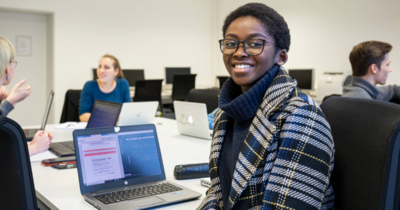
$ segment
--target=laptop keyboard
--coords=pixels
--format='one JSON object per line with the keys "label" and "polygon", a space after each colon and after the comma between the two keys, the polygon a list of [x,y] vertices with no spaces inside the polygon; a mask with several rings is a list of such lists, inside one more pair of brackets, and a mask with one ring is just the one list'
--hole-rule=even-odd
{"label": "laptop keyboard", "polygon": [[182,190],[182,189],[169,183],[164,183],[160,184],[148,186],[138,188],[134,188],[127,190],[111,192],[112,193],[106,193],[93,196],[105,204],[109,204],[123,201],[136,199],[160,194]]}
{"label": "laptop keyboard", "polygon": [[68,141],[64,142],[59,142],[59,144],[60,144],[75,151],[75,150],[74,146],[73,141]]}

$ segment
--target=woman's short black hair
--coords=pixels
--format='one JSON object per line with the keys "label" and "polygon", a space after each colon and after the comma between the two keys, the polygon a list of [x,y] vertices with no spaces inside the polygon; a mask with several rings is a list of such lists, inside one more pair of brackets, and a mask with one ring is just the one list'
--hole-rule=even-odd
{"label": "woman's short black hair", "polygon": [[267,31],[268,34],[272,36],[275,40],[276,47],[280,49],[285,49],[289,52],[290,40],[290,31],[286,22],[282,16],[278,14],[275,10],[261,3],[248,3],[238,8],[229,14],[226,18],[222,29],[223,31],[223,36],[225,36],[227,29],[232,22],[236,19],[240,17],[248,16],[252,16],[258,19],[263,25]]}

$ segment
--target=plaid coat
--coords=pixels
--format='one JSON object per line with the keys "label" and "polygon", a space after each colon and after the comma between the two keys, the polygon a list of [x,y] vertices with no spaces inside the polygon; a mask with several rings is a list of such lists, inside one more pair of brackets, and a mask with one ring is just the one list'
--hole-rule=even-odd
{"label": "plaid coat", "polygon": [[215,123],[209,163],[210,175],[212,186],[198,209],[231,209],[236,206],[247,207],[244,209],[280,209],[284,210],[305,209],[333,209],[334,196],[332,187],[330,183],[330,177],[333,167],[334,145],[329,125],[317,104],[297,87],[297,82],[290,78],[285,69],[281,67],[266,91],[263,101],[254,118],[240,151],[238,161],[236,162],[229,196],[230,206],[223,206],[220,178],[218,172],[220,153],[230,119],[225,112],[219,109],[215,114]]}

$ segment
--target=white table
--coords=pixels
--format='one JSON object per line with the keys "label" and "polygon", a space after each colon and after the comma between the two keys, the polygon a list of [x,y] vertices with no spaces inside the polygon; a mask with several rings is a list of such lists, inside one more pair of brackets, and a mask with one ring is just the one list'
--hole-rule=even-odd
{"label": "white table", "polygon": [[[175,120],[163,118],[155,118],[154,124],[156,125],[166,176],[167,180],[171,181],[189,188],[203,194],[199,199],[160,207],[159,209],[180,209],[185,210],[197,208],[201,202],[207,189],[200,185],[200,179],[183,180],[179,181],[173,177],[173,170],[175,165],[182,164],[202,163],[207,162],[210,150],[211,141],[180,135],[178,132]],[[32,164],[32,168],[35,187],[38,198],[52,209],[58,209],[91,210],[96,209],[86,202],[83,198],[80,192],[77,169],[73,169],[57,170],[50,167],[46,167],[37,162]],[[53,132],[54,142],[59,141],[72,140],[72,130],[54,130],[55,125],[46,125],[46,131]]]}

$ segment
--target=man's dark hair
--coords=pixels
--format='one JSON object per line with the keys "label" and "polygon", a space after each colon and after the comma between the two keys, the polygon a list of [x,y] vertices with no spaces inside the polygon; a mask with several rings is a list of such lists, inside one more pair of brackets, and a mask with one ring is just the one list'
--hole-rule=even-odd
{"label": "man's dark hair", "polygon": [[353,76],[363,76],[367,74],[369,69],[370,65],[375,64],[380,68],[381,64],[384,59],[386,54],[387,54],[391,51],[392,47],[389,43],[382,42],[376,41],[366,41],[368,42],[363,42],[355,46],[351,52],[349,57],[352,68]]}
{"label": "man's dark hair", "polygon": [[252,16],[258,19],[262,23],[268,34],[272,36],[275,40],[275,44],[277,48],[281,49],[285,49],[289,52],[290,40],[290,32],[286,22],[282,16],[278,14],[275,10],[261,3],[249,3],[238,8],[229,14],[226,18],[222,29],[223,31],[223,36],[225,36],[228,27],[235,19],[246,16]]}

